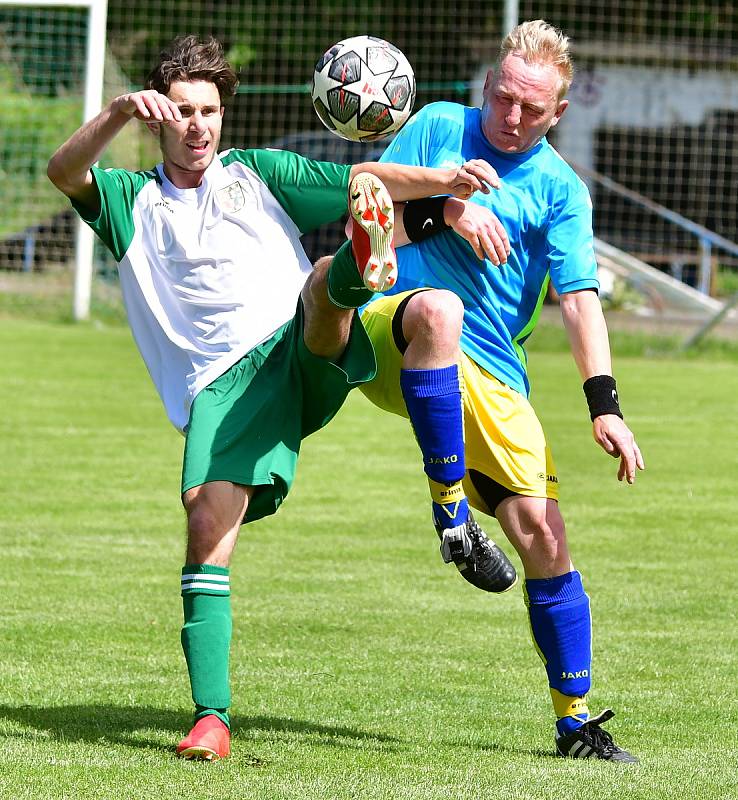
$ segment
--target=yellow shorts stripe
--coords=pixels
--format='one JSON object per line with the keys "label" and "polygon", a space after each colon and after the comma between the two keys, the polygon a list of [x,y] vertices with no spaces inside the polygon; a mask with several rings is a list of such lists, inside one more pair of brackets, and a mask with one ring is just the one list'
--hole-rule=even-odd
{"label": "yellow shorts stripe", "polygon": [[[502,383],[462,353],[461,368],[463,383],[466,468],[480,472],[518,495],[558,499],[558,479],[553,459],[542,428],[533,408],[524,396]],[[379,298],[362,312],[362,320],[375,349],[378,368],[376,379],[359,387],[369,400],[380,408],[407,418],[399,380],[403,357],[393,339],[392,322],[397,307],[411,292]],[[466,476],[463,486],[472,506],[489,514],[490,510]]]}

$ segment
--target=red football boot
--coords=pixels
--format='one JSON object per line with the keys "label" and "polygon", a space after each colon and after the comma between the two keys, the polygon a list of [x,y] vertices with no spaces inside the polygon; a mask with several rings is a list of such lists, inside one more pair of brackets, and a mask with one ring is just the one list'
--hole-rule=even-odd
{"label": "red football boot", "polygon": [[349,189],[349,209],[354,222],[352,233],[352,249],[360,273],[365,286],[373,292],[382,292],[388,290],[397,282],[397,261],[393,242],[394,220],[394,212],[391,198],[384,184],[375,176],[369,173],[360,173],[352,179]]}
{"label": "red football boot", "polygon": [[216,715],[210,714],[198,720],[186,738],[181,741],[176,749],[177,755],[185,759],[214,761],[229,755],[230,751],[230,730]]}

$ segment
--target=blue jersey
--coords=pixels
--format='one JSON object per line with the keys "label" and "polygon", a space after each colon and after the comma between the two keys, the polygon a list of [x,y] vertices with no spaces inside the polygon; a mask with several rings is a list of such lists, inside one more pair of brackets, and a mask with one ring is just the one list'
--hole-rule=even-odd
{"label": "blue jersey", "polygon": [[487,195],[477,192],[471,200],[494,211],[509,235],[511,251],[507,264],[497,267],[488,260],[480,261],[468,243],[452,231],[398,249],[399,279],[391,294],[424,286],[449,289],[461,298],[465,308],[461,345],[466,354],[495,377],[527,396],[529,387],[526,371],[527,359],[523,345],[536,323],[550,279],[558,294],[598,287],[593,242],[591,201],[585,185],[545,139],[521,155],[503,153],[492,147],[481,132],[481,110],[443,101],[426,106],[412,118],[383,154],[380,161],[435,167],[456,167],[473,158],[488,161],[499,174],[503,186]]}

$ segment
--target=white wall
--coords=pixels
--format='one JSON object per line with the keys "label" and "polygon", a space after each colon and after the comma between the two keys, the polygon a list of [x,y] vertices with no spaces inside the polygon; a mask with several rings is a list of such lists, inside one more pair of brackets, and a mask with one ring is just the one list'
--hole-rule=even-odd
{"label": "white wall", "polygon": [[[608,66],[578,72],[569,94],[570,104],[557,128],[557,149],[568,159],[585,167],[594,168],[594,139],[597,128],[612,125],[642,128],[656,128],[674,125],[701,125],[710,113],[718,109],[738,110],[738,79],[735,73],[710,71],[669,70],[664,68],[652,69],[642,67]],[[485,67],[476,77],[470,103],[480,105],[482,101],[482,87],[487,70]]]}

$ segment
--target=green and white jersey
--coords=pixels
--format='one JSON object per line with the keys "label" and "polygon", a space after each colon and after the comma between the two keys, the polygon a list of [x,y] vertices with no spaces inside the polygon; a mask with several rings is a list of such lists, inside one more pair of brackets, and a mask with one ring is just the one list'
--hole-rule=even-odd
{"label": "green and white jersey", "polygon": [[96,218],[73,201],[77,212],[95,231],[117,260],[123,296],[132,333],[172,423],[181,431],[188,423],[190,406],[196,394],[294,316],[298,296],[312,267],[299,241],[301,234],[341,217],[346,209],[350,166],[313,161],[286,151],[254,150],[228,150],[215,158],[204,174],[200,187],[180,190],[165,176],[162,164],[146,172],[93,169],[102,207]]}

